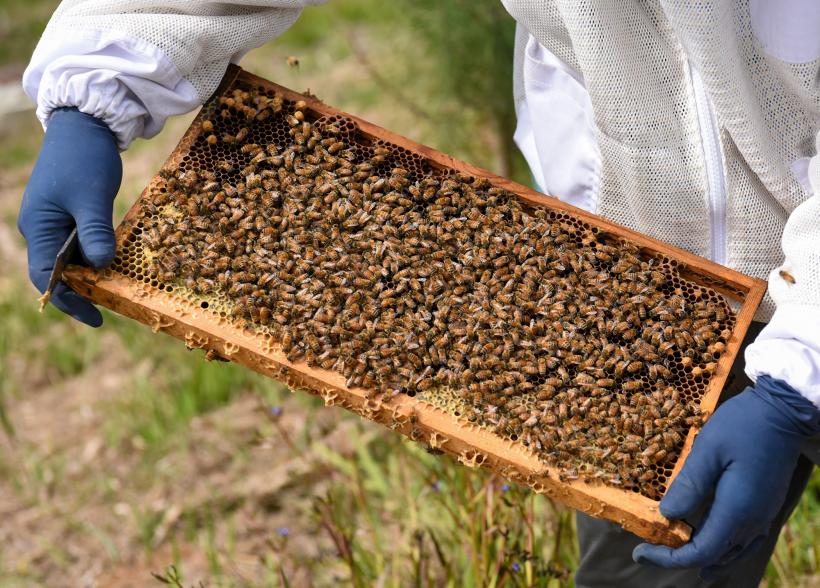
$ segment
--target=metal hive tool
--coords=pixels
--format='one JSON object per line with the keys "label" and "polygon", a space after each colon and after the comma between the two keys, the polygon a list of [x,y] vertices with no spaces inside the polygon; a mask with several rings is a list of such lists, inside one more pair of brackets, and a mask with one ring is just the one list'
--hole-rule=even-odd
{"label": "metal hive tool", "polygon": [[[693,426],[677,452],[653,465],[654,473],[646,485],[623,488],[570,478],[545,462],[517,436],[495,434],[491,429],[465,417],[471,412],[457,389],[439,388],[410,395],[384,395],[346,384],[342,374],[287,360],[272,328],[235,319],[232,300],[222,294],[197,295],[182,284],[161,281],[152,269],[151,255],[140,236],[146,225],[145,209],[137,202],[117,230],[118,255],[111,269],[100,272],[74,267],[64,274],[71,286],[94,301],[185,341],[188,348],[200,348],[321,396],[328,405],[339,405],[452,455],[468,467],[488,467],[511,479],[592,515],[612,520],[645,539],[674,546],[686,541],[691,531],[685,524],[664,519],[657,511],[657,502],[685,459],[698,428]],[[706,373],[702,364],[688,365],[680,354],[670,359],[671,380],[684,402],[697,402],[705,416],[713,410],[744,335],[765,291],[765,284],[616,225],[386,131],[321,103],[231,66],[214,98],[204,107],[164,166],[164,170],[212,170],[221,183],[231,172],[217,171],[215,162],[236,154],[240,146],[207,139],[210,133],[236,135],[241,125],[236,119],[221,121],[215,116],[214,100],[237,87],[284,96],[286,112],[297,100],[306,102],[305,115],[313,124],[334,124],[365,155],[381,147],[388,147],[399,165],[415,177],[460,172],[512,192],[527,209],[541,209],[570,233],[593,232],[599,240],[627,241],[640,248],[641,254],[657,261],[657,269],[665,275],[664,293],[694,300],[708,300],[726,310],[721,326],[721,349]],[[251,139],[258,144],[291,141],[284,117],[273,117],[254,125]],[[142,195],[143,202],[165,190],[163,177],[156,176]],[[212,117],[219,128],[203,132],[202,122]]]}

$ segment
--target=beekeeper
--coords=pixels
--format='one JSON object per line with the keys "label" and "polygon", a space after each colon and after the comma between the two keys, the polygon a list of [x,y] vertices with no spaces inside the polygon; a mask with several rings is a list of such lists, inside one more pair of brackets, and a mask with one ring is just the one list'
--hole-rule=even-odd
{"label": "beekeeper", "polygon": [[[756,318],[768,323],[745,352],[745,374],[737,365],[734,389],[746,388],[720,406],[699,436],[688,461],[660,504],[663,515],[696,523],[693,539],[678,550],[646,544],[615,526],[579,515],[578,526],[582,557],[576,579],[578,586],[757,586],[782,526],[806,484],[813,465],[805,456],[820,425],[820,200],[815,196],[820,190],[820,3],[815,0],[588,0],[504,0],[518,26],[514,81],[518,126],[515,137],[540,187],[562,200],[745,273],[769,279],[769,294]],[[85,261],[96,268],[109,264],[114,254],[111,206],[122,177],[119,150],[158,133],[168,117],[195,109],[215,90],[228,64],[288,29],[304,7],[322,0],[254,0],[207,2],[167,0],[65,0],[55,12],[22,78],[47,133],[22,202],[18,226],[27,240],[31,280],[43,291],[58,248],[76,223]],[[61,284],[52,300],[61,310],[90,325],[101,325],[101,315],[92,305]]]}

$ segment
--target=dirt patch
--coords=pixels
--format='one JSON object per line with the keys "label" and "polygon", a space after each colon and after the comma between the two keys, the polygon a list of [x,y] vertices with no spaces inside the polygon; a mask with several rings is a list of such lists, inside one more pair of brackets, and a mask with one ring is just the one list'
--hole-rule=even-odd
{"label": "dirt patch", "polygon": [[[188,435],[156,461],[145,455],[138,445],[126,443],[118,449],[107,445],[99,430],[106,400],[116,394],[123,374],[128,373],[124,352],[116,349],[83,375],[52,389],[35,391],[9,408],[20,435],[0,442],[6,469],[17,473],[0,481],[0,539],[4,564],[23,579],[51,586],[145,586],[152,571],[160,571],[175,561],[184,560],[186,584],[194,585],[215,575],[242,583],[257,581],[283,568],[292,585],[306,585],[301,563],[327,559],[329,572],[337,564],[332,544],[321,534],[312,509],[315,498],[324,494],[331,479],[330,472],[310,450],[295,446],[307,415],[299,402],[290,401],[278,408],[276,418],[258,397],[248,394],[228,406],[193,421]],[[353,423],[349,418],[337,424],[338,411],[322,411],[312,423],[312,430],[323,432],[317,441],[343,451]],[[45,465],[32,469],[32,453]]]}

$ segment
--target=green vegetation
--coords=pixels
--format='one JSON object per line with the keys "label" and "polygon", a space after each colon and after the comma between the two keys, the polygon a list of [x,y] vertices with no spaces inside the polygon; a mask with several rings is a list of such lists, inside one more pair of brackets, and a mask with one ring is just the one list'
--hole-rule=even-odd
{"label": "green vegetation", "polygon": [[0,6],[0,70],[7,66],[19,65],[25,63],[33,50],[51,14],[59,3],[57,0],[39,0],[34,2],[23,0],[4,0]]}
{"label": "green vegetation", "polygon": [[[435,0],[418,0],[414,2],[405,2],[409,21],[417,32],[417,37],[425,48],[425,59],[420,61],[428,71],[418,73],[432,77],[438,90],[455,98],[459,106],[474,114],[480,122],[469,127],[462,124],[446,125],[447,134],[463,145],[475,142],[475,129],[480,128],[489,134],[487,138],[496,146],[498,174],[508,177],[529,177],[512,139],[516,124],[516,118],[512,96],[513,63],[511,57],[514,51],[515,29],[514,23],[500,2],[461,0],[442,2]],[[460,122],[457,116],[453,122]]]}
{"label": "green vegetation", "polygon": [[[427,455],[420,446],[395,438],[356,443],[353,459],[343,458],[328,447],[320,453],[341,475],[342,482],[317,501],[315,509],[325,530],[331,534],[356,586],[371,586],[380,578],[386,578],[389,585],[405,585],[410,578],[415,585],[436,585],[446,580],[472,586],[531,585],[545,586],[566,581],[577,560],[570,513],[556,507],[550,502],[486,474],[455,466],[452,461]],[[373,550],[372,545],[393,545],[391,550]]]}
{"label": "green vegetation", "polygon": [[[202,351],[187,351],[182,343],[108,312],[102,330],[85,329],[51,308],[39,315],[34,291],[26,279],[23,244],[14,227],[17,206],[40,137],[30,112],[6,133],[0,128],[0,308],[0,426],[0,586],[40,585],[297,586],[565,586],[578,562],[572,512],[493,476],[435,455],[381,427],[233,365],[204,362]],[[299,90],[309,88],[327,102],[468,161],[525,180],[529,177],[509,141],[513,123],[510,75],[513,27],[497,0],[339,0],[306,10],[299,22],[279,40],[246,56],[245,68]],[[815,476],[778,546],[766,579],[771,586],[809,585],[820,568],[820,477]],[[24,63],[56,1],[6,1],[0,7],[0,67]],[[116,208],[121,215],[176,142],[191,119],[182,116],[151,142],[138,142],[125,156],[126,175]],[[287,65],[287,56],[299,57],[299,68]]]}

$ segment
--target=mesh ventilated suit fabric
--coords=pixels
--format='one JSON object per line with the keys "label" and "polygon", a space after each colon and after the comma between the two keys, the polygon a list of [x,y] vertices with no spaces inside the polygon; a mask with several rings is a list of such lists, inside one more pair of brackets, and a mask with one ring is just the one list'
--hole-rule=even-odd
{"label": "mesh ventilated suit fabric", "polygon": [[[516,20],[545,47],[582,74],[591,97],[603,161],[598,213],[618,222],[708,258],[711,249],[707,182],[688,61],[699,71],[714,107],[720,132],[727,191],[727,265],[745,273],[766,279],[783,258],[780,241],[787,219],[800,203],[805,203],[791,221],[802,233],[790,231],[783,244],[790,266],[801,274],[789,288],[775,272],[771,289],[778,303],[794,302],[820,305],[820,255],[812,251],[812,243],[820,234],[820,205],[791,173],[790,163],[816,153],[812,145],[820,127],[820,61],[793,65],[767,55],[751,32],[748,1],[618,1],[504,0],[504,4]],[[756,318],[769,319],[775,306],[768,296]],[[515,83],[517,100],[524,99],[520,77]]]}
{"label": "mesh ventilated suit fabric", "polygon": [[[720,135],[727,189],[728,266],[763,279],[784,260],[779,241],[788,220],[783,246],[788,258],[784,264],[797,280],[789,286],[773,271],[770,290],[776,303],[820,307],[820,202],[791,174],[790,163],[815,154],[814,140],[820,127],[819,60],[792,66],[767,54],[752,33],[747,0],[507,0],[502,0],[513,17],[548,50],[581,73],[591,98],[603,162],[598,212],[612,220],[707,257],[711,248],[706,173],[688,61],[699,71],[714,107]],[[136,0],[69,0],[62,3],[45,32],[43,44],[91,31],[113,32],[138,39],[167,56],[202,101],[215,89],[229,61],[284,31],[298,17],[300,8],[323,0],[267,0],[215,2]],[[820,187],[820,165],[815,157],[809,170],[814,187]],[[767,319],[775,306],[768,298],[756,318]],[[520,66],[517,70],[517,98],[521,100]]]}
{"label": "mesh ventilated suit fabric", "polygon": [[181,74],[193,85],[202,102],[213,92],[224,74],[229,61],[236,60],[250,50],[281,34],[294,23],[304,6],[323,3],[327,0],[233,0],[229,2],[174,0],[64,0],[56,11],[43,35],[44,39],[54,36],[64,37],[90,30],[117,31],[147,42],[159,48],[173,63]]}

